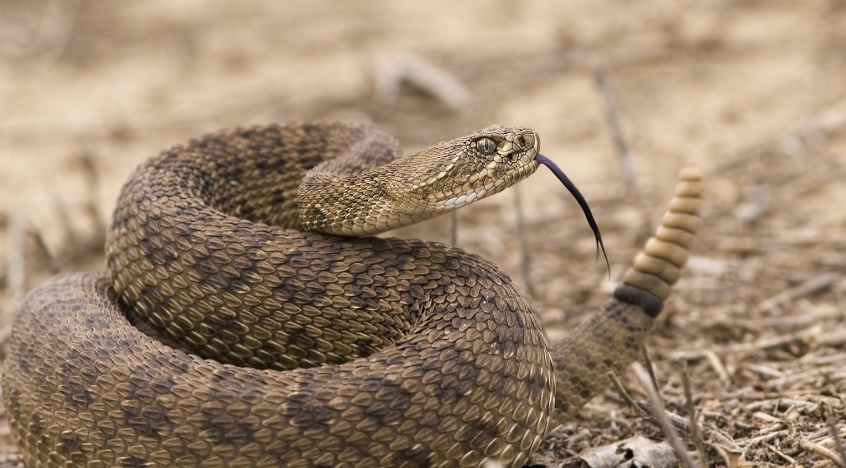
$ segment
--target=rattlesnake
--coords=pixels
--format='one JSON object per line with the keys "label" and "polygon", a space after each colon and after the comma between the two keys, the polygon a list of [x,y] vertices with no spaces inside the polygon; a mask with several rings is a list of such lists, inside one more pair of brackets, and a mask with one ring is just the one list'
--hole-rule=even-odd
{"label": "rattlesnake", "polygon": [[[494,126],[400,159],[397,141],[369,125],[319,123],[263,126],[222,131],[170,149],[138,168],[121,192],[106,243],[108,271],[65,274],[50,280],[28,295],[17,316],[2,381],[3,397],[14,436],[28,466],[143,466],[266,467],[483,466],[488,460],[519,467],[538,446],[553,422],[570,414],[606,384],[607,371],[620,369],[633,359],[686,259],[699,219],[700,173],[686,168],[664,223],[607,304],[566,341],[549,348],[539,318],[505,273],[478,256],[437,243],[389,238],[339,236],[372,234],[453,209],[499,191],[533,173],[541,161],[538,137],[532,130]],[[177,340],[184,351],[166,345]]]}

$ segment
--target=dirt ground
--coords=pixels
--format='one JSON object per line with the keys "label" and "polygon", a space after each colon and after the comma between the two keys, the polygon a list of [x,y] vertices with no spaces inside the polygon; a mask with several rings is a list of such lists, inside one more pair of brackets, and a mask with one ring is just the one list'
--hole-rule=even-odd
{"label": "dirt ground", "polygon": [[[846,435],[846,208],[846,59],[846,0],[637,0],[357,2],[215,2],[202,0],[127,2],[75,0],[1,0],[0,19],[0,339],[6,339],[21,296],[51,273],[101,267],[103,230],[120,186],[135,165],[171,145],[226,126],[289,120],[338,120],[375,122],[399,138],[408,152],[497,123],[535,127],[542,139],[542,152],[558,163],[584,193],[601,228],[611,264],[611,281],[602,262],[595,261],[593,238],[575,202],[547,170],[541,169],[527,183],[464,209],[455,218],[457,245],[495,261],[531,293],[554,341],[602,303],[669,202],[677,171],[689,160],[698,162],[708,177],[704,226],[688,267],[648,343],[666,409],[685,417],[682,371],[689,375],[709,466],[838,466],[830,424]],[[661,439],[661,430],[638,414],[611,388],[548,437],[532,461],[537,466],[571,466],[577,454],[639,434]],[[613,109],[631,153],[634,178],[629,178],[613,141],[606,97],[597,83],[598,72],[606,77]],[[400,230],[396,235],[451,242],[453,225],[449,216]],[[4,414],[0,427],[0,462],[17,460]],[[636,400],[646,398],[629,371],[620,379]],[[528,260],[519,248],[521,232],[528,241]]]}

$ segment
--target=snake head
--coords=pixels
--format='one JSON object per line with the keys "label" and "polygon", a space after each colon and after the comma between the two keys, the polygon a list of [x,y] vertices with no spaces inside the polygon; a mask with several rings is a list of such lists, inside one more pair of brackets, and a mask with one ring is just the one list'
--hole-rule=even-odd
{"label": "snake head", "polygon": [[[332,234],[358,236],[374,234],[415,223],[461,207],[501,191],[532,174],[540,164],[535,158],[539,149],[539,138],[533,129],[493,125],[473,134],[438,144],[411,155],[359,171],[350,171],[342,164],[330,162],[332,171],[314,169],[307,174],[298,192],[300,219],[304,229]],[[365,157],[353,152],[353,162]]]}
{"label": "snake head", "polygon": [[493,125],[473,134],[439,144],[405,158],[406,167],[417,173],[416,180],[410,181],[406,193],[422,203],[406,206],[407,210],[432,216],[452,210],[499,192],[532,174],[539,167],[535,158],[541,145],[538,136],[534,129]]}

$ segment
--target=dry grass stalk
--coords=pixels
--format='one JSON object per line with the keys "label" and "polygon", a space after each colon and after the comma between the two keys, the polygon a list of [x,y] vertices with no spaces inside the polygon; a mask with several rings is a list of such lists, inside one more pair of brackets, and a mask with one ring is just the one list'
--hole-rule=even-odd
{"label": "dry grass stalk", "polygon": [[24,298],[25,292],[26,277],[25,262],[25,248],[24,241],[26,226],[26,216],[21,210],[16,210],[11,213],[8,232],[7,280],[7,286],[11,297],[18,302]]}
{"label": "dry grass stalk", "polygon": [[374,98],[374,107],[377,114],[383,114],[394,109],[398,101],[402,84],[409,83],[430,94],[456,111],[462,111],[470,100],[471,94],[467,88],[449,72],[428,62],[417,56],[404,54],[396,57],[380,71],[377,80]]}
{"label": "dry grass stalk", "polygon": [[689,468],[696,468],[705,466],[695,462],[686,448],[674,427],[667,416],[664,408],[663,401],[654,387],[653,379],[640,363],[636,362],[631,366],[640,383],[643,390],[647,393],[652,409],[652,415],[658,422],[668,441],[673,448],[678,458],[682,463]]}
{"label": "dry grass stalk", "polygon": [[805,439],[800,440],[800,447],[806,451],[812,452],[827,459],[841,467],[846,467],[846,465],[838,453],[823,446]]}
{"label": "dry grass stalk", "polygon": [[840,462],[841,466],[846,466],[846,447],[845,449],[837,427],[837,426],[834,422],[830,422],[828,426],[830,435],[833,441],[835,450],[840,458]]}
{"label": "dry grass stalk", "polygon": [[640,200],[642,191],[637,181],[637,175],[634,162],[626,139],[623,134],[619,120],[617,108],[615,103],[608,83],[607,74],[604,69],[597,68],[594,72],[594,78],[602,96],[605,104],[605,111],[606,122],[610,131],[625,178],[637,199]]}
{"label": "dry grass stalk", "polygon": [[691,435],[698,452],[700,462],[704,463],[706,459],[704,443],[701,429],[697,421],[697,411],[693,400],[691,386],[686,363],[682,370],[681,374],[685,398],[685,405],[690,423],[690,427],[692,431]]}
{"label": "dry grass stalk", "polygon": [[56,256],[49,247],[44,239],[42,231],[38,225],[31,219],[28,221],[27,232],[34,241],[39,250],[48,262],[48,267],[51,274],[58,274],[61,270],[59,262]]}
{"label": "dry grass stalk", "polygon": [[450,234],[450,245],[454,246],[458,246],[458,224],[459,226],[458,211],[456,210],[451,211]]}
{"label": "dry grass stalk", "polygon": [[526,291],[530,298],[535,299],[537,296],[531,276],[531,250],[524,218],[521,200],[521,191],[519,186],[515,186],[513,189],[515,205],[515,210],[517,222],[517,227],[520,250],[520,255],[521,275]]}
{"label": "dry grass stalk", "polygon": [[62,197],[58,192],[54,191],[52,192],[53,210],[58,220],[63,232],[63,243],[68,246],[79,246],[79,239],[73,226],[71,221],[68,207],[66,206]]}
{"label": "dry grass stalk", "polygon": [[759,304],[758,309],[758,313],[766,313],[779,306],[799,298],[819,291],[830,286],[834,283],[842,279],[842,275],[831,273],[817,276],[808,280],[796,287],[787,290]]}
{"label": "dry grass stalk", "polygon": [[94,232],[92,242],[100,243],[105,242],[106,232],[106,222],[97,205],[100,184],[99,175],[93,154],[87,151],[78,158],[82,167],[86,182],[87,198],[85,206],[85,210],[92,224]]}

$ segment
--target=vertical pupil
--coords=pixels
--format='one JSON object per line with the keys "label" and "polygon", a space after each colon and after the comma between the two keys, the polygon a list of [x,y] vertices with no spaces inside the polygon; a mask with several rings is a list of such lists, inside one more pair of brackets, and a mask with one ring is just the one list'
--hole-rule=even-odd
{"label": "vertical pupil", "polygon": [[484,153],[491,153],[495,148],[495,144],[490,138],[484,138],[479,141],[477,145],[480,150]]}

